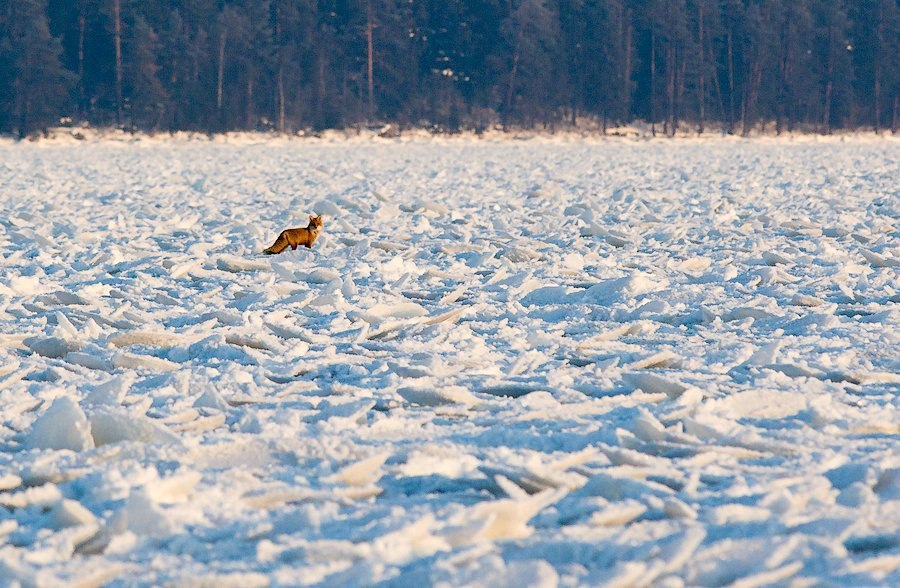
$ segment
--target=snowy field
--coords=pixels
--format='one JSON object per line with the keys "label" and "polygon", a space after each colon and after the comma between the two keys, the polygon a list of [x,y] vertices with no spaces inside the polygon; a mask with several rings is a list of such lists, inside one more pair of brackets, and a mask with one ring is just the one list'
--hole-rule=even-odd
{"label": "snowy field", "polygon": [[[295,141],[164,140],[0,144],[0,585],[349,586],[621,586],[900,585],[900,142],[895,139],[793,140],[542,140]],[[261,256],[283,227],[303,226],[312,211],[325,214],[324,232],[314,248]]]}

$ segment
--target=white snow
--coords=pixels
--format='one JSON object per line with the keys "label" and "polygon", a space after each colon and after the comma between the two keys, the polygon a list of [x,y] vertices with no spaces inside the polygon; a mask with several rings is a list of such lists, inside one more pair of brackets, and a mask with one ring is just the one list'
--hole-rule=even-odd
{"label": "white snow", "polygon": [[[476,586],[899,585],[900,568],[900,141],[887,137],[644,140],[561,137],[528,138],[272,139],[268,138],[121,137],[0,144],[0,585],[471,585]],[[285,227],[303,226],[313,212],[326,217],[316,246],[267,257],[261,253]]]}
{"label": "white snow", "polygon": [[38,449],[83,451],[94,447],[90,425],[85,414],[76,401],[68,396],[60,396],[33,423],[28,434],[27,443],[28,447]]}

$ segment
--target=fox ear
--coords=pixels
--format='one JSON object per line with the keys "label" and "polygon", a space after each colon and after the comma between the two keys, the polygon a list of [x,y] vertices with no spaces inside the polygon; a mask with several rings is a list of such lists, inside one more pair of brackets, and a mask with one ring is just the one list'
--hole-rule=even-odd
{"label": "fox ear", "polygon": [[309,215],[310,220],[315,220],[316,217],[313,215]]}

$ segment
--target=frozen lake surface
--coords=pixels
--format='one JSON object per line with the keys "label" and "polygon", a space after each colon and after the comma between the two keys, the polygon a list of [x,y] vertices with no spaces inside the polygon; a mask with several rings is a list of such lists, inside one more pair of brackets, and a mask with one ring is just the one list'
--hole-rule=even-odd
{"label": "frozen lake surface", "polygon": [[[0,585],[332,585],[461,586],[899,585],[900,570],[900,140],[802,140],[566,141],[543,138],[524,141],[199,141],[182,139],[0,145]],[[304,225],[313,211],[325,215],[325,230],[313,248],[261,256],[282,228]]]}

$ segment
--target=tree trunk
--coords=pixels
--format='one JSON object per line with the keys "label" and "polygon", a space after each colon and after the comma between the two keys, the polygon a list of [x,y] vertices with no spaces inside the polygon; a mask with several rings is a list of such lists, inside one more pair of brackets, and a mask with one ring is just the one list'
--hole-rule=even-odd
{"label": "tree trunk", "polygon": [[729,134],[733,133],[735,120],[734,103],[734,76],[733,53],[733,39],[731,27],[729,28],[727,34],[727,56],[729,95],[729,109],[728,130]]}
{"label": "tree trunk", "polygon": [[755,111],[762,71],[761,62],[757,56],[751,66],[750,71],[749,80],[745,82],[746,86],[742,103],[742,136],[748,136],[753,124],[753,119]]}
{"label": "tree trunk", "polygon": [[622,94],[623,100],[624,119],[626,123],[630,122],[631,106],[631,90],[632,56],[632,12],[630,8],[625,13],[626,24],[625,37],[625,56],[623,82],[623,90]]}
{"label": "tree trunk", "polygon": [[[29,89],[23,80],[21,75],[17,75],[15,79],[16,93],[16,102],[19,109],[19,137],[24,138],[29,134],[30,128],[30,116],[31,106]],[[31,67],[30,56],[26,53],[25,66],[25,71],[30,71]]]}
{"label": "tree trunk", "polygon": [[325,72],[325,59],[320,48],[317,54],[317,72],[316,95],[316,101],[315,114],[318,126],[324,126],[324,106],[326,95]]}
{"label": "tree trunk", "polygon": [[280,16],[280,12],[276,6],[275,11],[275,28],[274,32],[277,49],[277,54],[278,68],[276,77],[277,101],[277,123],[279,134],[285,134],[286,126],[284,79],[284,49],[282,46],[282,40]]}
{"label": "tree trunk", "polygon": [[255,130],[254,111],[255,111],[253,102],[254,98],[254,78],[252,70],[248,74],[247,78],[246,93],[245,125],[248,130]]}
{"label": "tree trunk", "polygon": [[880,68],[876,61],[875,69],[874,88],[874,130],[877,135],[880,131],[880,122],[881,114],[880,109],[881,93],[880,72]]}
{"label": "tree trunk", "polygon": [[675,98],[675,105],[673,121],[673,137],[678,128],[682,110],[687,61],[682,58],[680,70],[678,74]]}
{"label": "tree trunk", "polygon": [[677,66],[676,63],[676,53],[673,41],[670,38],[666,52],[666,87],[667,109],[667,114],[665,126],[669,135],[674,136],[675,130],[674,117],[675,119],[675,82]]}
{"label": "tree trunk", "polygon": [[896,134],[898,126],[898,116],[900,112],[897,111],[900,110],[900,96],[895,96],[893,101],[892,118],[892,124],[891,126],[892,134]]}
{"label": "tree trunk", "polygon": [[513,64],[511,70],[509,83],[506,96],[503,117],[503,125],[505,131],[508,128],[509,116],[511,112],[514,94],[515,84],[520,57],[520,48],[522,36],[521,32],[517,35],[517,39],[513,57]]}
{"label": "tree trunk", "polygon": [[84,117],[86,113],[86,106],[84,82],[84,55],[86,24],[86,20],[84,6],[84,1],[79,1],[79,12],[78,21],[79,27],[78,50],[78,109],[81,113],[81,116]]}
{"label": "tree trunk", "polygon": [[655,54],[655,32],[651,27],[651,45],[650,66],[651,70],[650,91],[650,106],[651,128],[652,136],[656,137],[655,121],[656,123],[655,104],[656,63]]}
{"label": "tree trunk", "polygon": [[787,90],[787,76],[788,64],[786,52],[784,53],[779,65],[780,73],[780,94],[778,102],[776,106],[776,134],[779,135],[783,132],[786,105],[785,104],[789,92]]}
{"label": "tree trunk", "polygon": [[779,135],[783,132],[786,109],[786,102],[790,93],[788,89],[788,80],[790,48],[789,31],[790,13],[785,16],[781,29],[781,53],[779,61],[779,75],[780,79],[779,94],[776,106],[776,134]]}
{"label": "tree trunk", "polygon": [[719,112],[719,122],[724,123],[726,116],[724,102],[722,95],[717,63],[715,57],[712,52],[712,48],[708,47],[708,51],[707,55],[709,63],[713,64],[711,68],[712,78],[712,82],[714,89]]}
{"label": "tree trunk", "polygon": [[740,109],[741,136],[747,136],[748,132],[747,123],[747,90],[745,87],[741,95]]}
{"label": "tree trunk", "polygon": [[227,41],[227,28],[224,28],[220,33],[219,39],[218,54],[217,89],[217,112],[221,125],[224,121],[223,114],[223,84],[224,72],[225,52]]}
{"label": "tree trunk", "polygon": [[367,113],[367,121],[371,122],[374,115],[374,81],[373,77],[374,71],[373,38],[373,26],[374,28],[373,15],[372,0],[367,0],[367,25],[366,29],[367,51],[367,88],[368,92]]}
{"label": "tree trunk", "polygon": [[698,5],[698,36],[699,50],[700,70],[698,84],[698,114],[699,118],[698,125],[698,135],[704,133],[705,117],[705,103],[706,99],[705,78],[705,50],[703,2]]}
{"label": "tree trunk", "polygon": [[284,69],[283,64],[279,63],[279,66],[277,80],[278,102],[278,125],[279,133],[284,134],[286,130],[286,124],[284,78]]}
{"label": "tree trunk", "polygon": [[29,132],[31,103],[30,98],[26,97],[24,100],[20,114],[19,133],[19,138],[23,139],[28,136]]}
{"label": "tree trunk", "polygon": [[830,126],[831,104],[833,89],[833,44],[834,46],[832,28],[829,26],[828,41],[828,51],[826,79],[822,127],[824,134],[830,134]]}
{"label": "tree trunk", "polygon": [[121,33],[121,7],[120,0],[113,0],[114,30],[115,58],[115,87],[117,108],[116,115],[117,126],[122,126],[123,122],[122,70]]}
{"label": "tree trunk", "polygon": [[[571,54],[570,72],[572,77],[569,81],[569,111],[564,114],[569,117],[571,126],[576,127],[579,108],[579,101],[582,95],[583,84],[581,72],[581,65],[579,45],[576,38],[576,42],[567,48]],[[566,11],[566,31],[571,30],[573,18],[570,11]],[[566,35],[567,41],[570,35]]]}
{"label": "tree trunk", "polygon": [[883,5],[879,2],[877,8],[877,13],[876,17],[878,22],[876,39],[878,39],[874,62],[874,130],[876,134],[880,134],[881,126],[881,63],[880,59],[882,52],[885,37],[884,32],[884,28],[885,24],[884,19]]}

